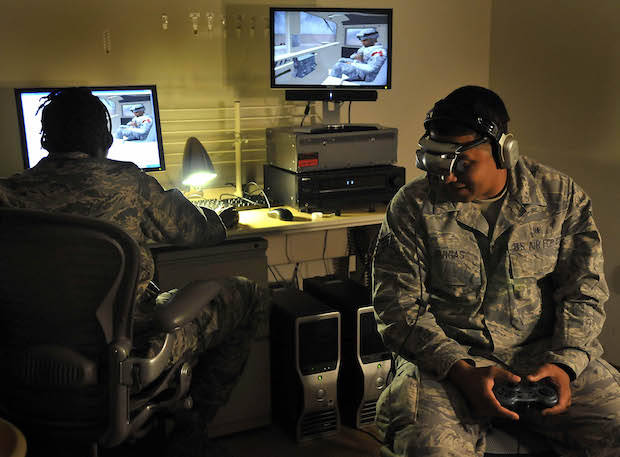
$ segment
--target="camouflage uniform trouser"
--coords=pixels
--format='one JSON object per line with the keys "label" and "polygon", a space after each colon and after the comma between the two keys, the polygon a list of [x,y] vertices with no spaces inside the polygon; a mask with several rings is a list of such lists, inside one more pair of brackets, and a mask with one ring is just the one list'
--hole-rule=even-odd
{"label": "camouflage uniform trouser", "polygon": [[[381,396],[377,408],[377,424],[383,435],[385,444],[381,449],[381,456],[453,457],[484,456],[485,436],[490,420],[472,417],[471,409],[458,389],[449,380],[437,381],[432,379],[410,362],[398,357],[397,373],[393,381]],[[544,417],[533,414],[521,424],[549,438],[549,443],[558,455],[569,457],[620,457],[620,374],[608,363],[600,358],[590,363],[584,372],[572,383],[572,404],[564,414]]]}
{"label": "camouflage uniform trouser", "polygon": [[146,139],[146,135],[140,133],[134,132],[126,128],[119,128],[115,134],[115,138],[120,139],[127,138],[125,139],[129,141],[142,140]]}
{"label": "camouflage uniform trouser", "polygon": [[[199,356],[198,364],[193,370],[190,393],[194,401],[194,409],[200,416],[201,422],[206,425],[215,415],[218,408],[227,402],[234,387],[240,378],[248,358],[251,344],[259,326],[268,318],[269,292],[255,283],[243,277],[232,277],[218,281],[222,287],[218,295],[203,308],[199,317],[175,332],[175,338],[171,365],[178,361],[188,351],[198,352]],[[154,356],[163,344],[163,335],[149,338],[147,352],[149,356]],[[156,301],[156,308],[164,306],[175,294],[176,290],[159,294]]]}

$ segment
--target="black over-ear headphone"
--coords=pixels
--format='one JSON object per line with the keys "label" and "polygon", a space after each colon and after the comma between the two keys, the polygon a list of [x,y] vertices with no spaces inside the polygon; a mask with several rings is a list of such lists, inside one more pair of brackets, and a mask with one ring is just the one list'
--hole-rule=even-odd
{"label": "black over-ear headphone", "polygon": [[113,142],[113,138],[112,134],[108,131],[104,133],[104,147],[106,152],[112,146]]}
{"label": "black over-ear headphone", "polygon": [[511,134],[505,132],[494,122],[472,111],[471,109],[464,106],[452,104],[441,99],[427,114],[424,124],[427,133],[429,133],[432,121],[444,120],[464,125],[485,137],[490,138],[493,152],[493,156],[498,168],[505,169],[511,168],[517,163],[519,156],[519,147],[516,138]]}

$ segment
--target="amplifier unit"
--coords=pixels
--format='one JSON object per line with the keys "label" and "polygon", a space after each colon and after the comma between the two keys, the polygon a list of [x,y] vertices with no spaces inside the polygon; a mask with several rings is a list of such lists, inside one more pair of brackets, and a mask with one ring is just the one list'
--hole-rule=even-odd
{"label": "amplifier unit", "polygon": [[367,205],[372,209],[376,203],[388,203],[394,195],[405,183],[405,168],[390,165],[296,173],[269,165],[264,165],[264,181],[266,192],[269,198],[284,204],[307,212],[331,210],[337,211],[362,205]]}
{"label": "amplifier unit", "polygon": [[323,304],[317,299],[296,289],[282,288],[274,291],[272,301],[272,308],[270,328],[271,335],[272,409],[274,419],[298,441],[303,441],[338,432],[340,427],[340,418],[338,406],[338,374],[340,366],[340,312]]}
{"label": "amplifier unit", "polygon": [[397,160],[397,128],[387,128],[376,125],[350,124],[337,124],[335,125],[317,125],[306,127],[288,127],[266,128],[266,137],[267,164],[291,171],[298,172],[394,164]]}
{"label": "amplifier unit", "polygon": [[387,384],[388,375],[391,367],[391,352],[385,347],[377,330],[370,290],[356,282],[351,280],[336,279],[332,277],[321,277],[304,279],[304,291],[321,300],[325,304],[341,311],[342,325],[341,335],[342,345],[341,364],[339,382],[339,406],[343,423],[355,428],[365,428],[375,424],[376,403]]}

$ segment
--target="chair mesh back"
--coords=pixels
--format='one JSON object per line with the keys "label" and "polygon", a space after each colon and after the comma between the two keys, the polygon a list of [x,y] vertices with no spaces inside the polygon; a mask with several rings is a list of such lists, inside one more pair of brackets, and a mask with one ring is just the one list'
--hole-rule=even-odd
{"label": "chair mesh back", "polygon": [[[0,209],[0,308],[2,315],[0,322],[0,353],[5,361],[10,360],[10,366],[1,382],[5,384],[0,399],[9,410],[34,423],[71,428],[91,428],[98,434],[107,420],[107,383],[105,370],[107,353],[106,325],[116,337],[131,337],[129,330],[119,333],[118,314],[131,314],[137,274],[135,259],[140,258],[134,241],[115,226],[90,219],[58,214],[21,210]],[[77,387],[63,386],[61,381],[73,379],[71,369],[34,359],[28,350],[41,347],[60,347],[74,351],[99,367],[98,384]],[[36,380],[36,369],[42,369],[51,381],[48,387]],[[102,305],[114,308],[102,318],[96,314]],[[132,321],[126,316],[119,321]],[[127,288],[127,281],[134,282]]]}
{"label": "chair mesh back", "polygon": [[17,233],[10,239],[3,238],[0,245],[3,254],[0,263],[0,300],[3,311],[3,318],[0,328],[4,340],[8,345],[29,346],[44,344],[57,344],[76,349],[84,355],[95,357],[105,352],[105,339],[95,314],[122,269],[121,253],[106,241],[90,237],[91,233],[78,233],[72,229],[65,229],[61,232],[49,226],[43,226],[40,231],[33,230]]}

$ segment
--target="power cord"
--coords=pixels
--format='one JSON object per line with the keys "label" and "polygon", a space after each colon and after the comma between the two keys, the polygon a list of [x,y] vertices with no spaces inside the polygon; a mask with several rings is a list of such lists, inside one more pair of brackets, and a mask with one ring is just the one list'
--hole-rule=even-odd
{"label": "power cord", "polygon": [[303,282],[303,276],[299,272],[299,268],[302,263],[303,262],[298,262],[295,264],[295,268],[294,268],[292,281],[294,281],[295,286],[299,291],[300,289],[299,278],[300,276]]}
{"label": "power cord", "polygon": [[349,101],[348,112],[348,122],[350,125],[351,121],[351,107],[352,101]]}
{"label": "power cord", "polygon": [[203,196],[202,194],[194,193],[193,194],[185,195],[186,198],[190,198],[197,197],[202,198]]}
{"label": "power cord", "polygon": [[[278,274],[277,276],[274,272],[274,271],[270,265],[268,265],[268,268],[274,278],[275,281],[278,282],[285,283],[286,281],[279,271],[278,271],[276,267],[274,265],[273,267]],[[279,279],[278,280],[278,275],[281,278]]]}
{"label": "power cord", "polygon": [[271,208],[271,205],[269,200],[267,196],[262,187],[257,184],[256,182],[252,181],[251,181],[246,184],[245,191],[244,189],[243,193],[249,195],[254,195],[254,193],[249,193],[247,190],[250,185],[254,185],[257,189],[263,196],[264,197],[266,202],[269,209]]}
{"label": "power cord", "polygon": [[366,252],[364,253],[361,246],[362,242],[359,231],[354,230],[347,230],[347,238],[349,254],[352,250],[359,259],[363,262],[361,270],[360,269],[361,274],[358,278],[359,282],[366,286],[370,286],[371,264],[373,257],[373,253],[379,233],[379,230],[373,235]]}
{"label": "power cord", "polygon": [[304,115],[301,121],[300,127],[303,127],[303,122],[304,124],[305,119],[308,115],[310,110],[311,101],[308,101],[307,105],[306,106],[304,111]]}
{"label": "power cord", "polygon": [[281,281],[283,284],[287,282],[283,275],[282,274],[275,265],[273,265],[273,269],[277,272],[281,279]]}
{"label": "power cord", "polygon": [[324,241],[323,245],[322,258],[325,270],[325,274],[327,275],[329,274],[327,265],[325,257],[326,251],[327,242],[328,230],[325,230]]}

